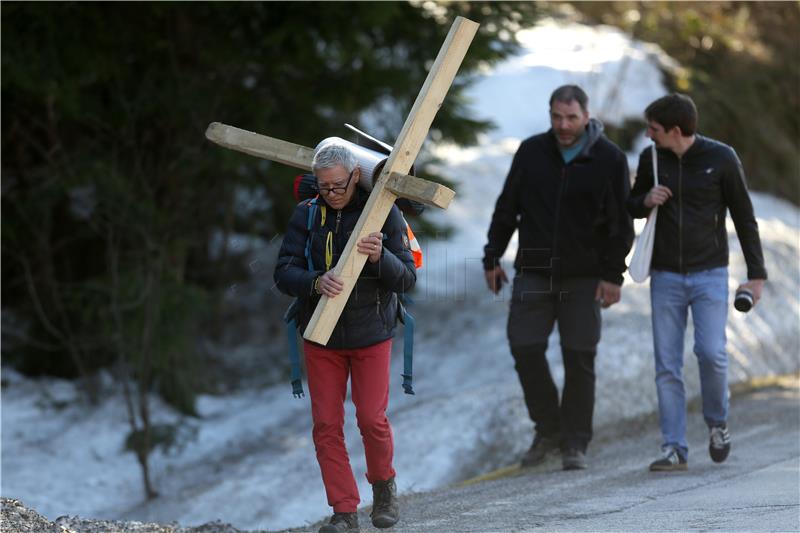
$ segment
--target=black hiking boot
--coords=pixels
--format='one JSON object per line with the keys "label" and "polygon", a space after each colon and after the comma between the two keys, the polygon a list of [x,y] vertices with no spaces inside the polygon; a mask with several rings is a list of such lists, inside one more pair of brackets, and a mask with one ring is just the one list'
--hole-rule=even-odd
{"label": "black hiking boot", "polygon": [[547,454],[559,451],[559,436],[553,436],[541,435],[537,433],[530,448],[523,456],[521,460],[521,467],[526,468],[538,465],[545,461]]}
{"label": "black hiking boot", "polygon": [[664,450],[662,458],[655,461],[650,464],[649,469],[651,471],[683,471],[687,470],[688,466],[687,460],[680,455],[676,448],[669,447]]}
{"label": "black hiking boot", "polygon": [[730,434],[726,425],[722,425],[709,428],[710,433],[709,454],[712,460],[717,463],[721,463],[726,460],[730,452],[731,442]]}
{"label": "black hiking boot", "polygon": [[371,515],[372,524],[378,528],[388,528],[394,526],[397,522],[399,518],[399,506],[396,495],[396,486],[394,477],[384,481],[377,481],[372,484],[373,492],[373,505]]}
{"label": "black hiking boot", "polygon": [[361,531],[359,526],[357,513],[336,513],[335,511],[328,524],[321,527],[318,531],[318,533],[358,533]]}
{"label": "black hiking boot", "polygon": [[569,448],[562,454],[562,466],[564,470],[582,470],[587,468],[587,463],[585,454],[581,449],[575,448]]}

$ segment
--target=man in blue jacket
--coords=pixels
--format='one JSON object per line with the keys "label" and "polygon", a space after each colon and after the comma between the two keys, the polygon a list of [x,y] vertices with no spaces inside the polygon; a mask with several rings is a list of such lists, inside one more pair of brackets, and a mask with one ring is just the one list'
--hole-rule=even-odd
{"label": "man in blue jacket", "polygon": [[[357,250],[368,258],[326,347],[305,341],[304,350],[313,421],[313,437],[328,501],[334,512],[330,522],[319,529],[320,533],[349,533],[359,531],[356,511],[360,498],[347,453],[343,431],[348,376],[351,382],[352,399],[365,450],[368,480],[373,486],[372,523],[377,527],[390,527],[396,523],[399,515],[396,493],[392,431],[385,413],[388,405],[390,354],[398,313],[397,293],[409,291],[416,282],[415,264],[407,243],[405,221],[394,205],[381,232],[375,232],[358,240]],[[315,205],[308,201],[301,202],[294,211],[280,250],[274,278],[280,291],[301,299],[297,321],[300,332],[305,329],[321,296],[341,297],[343,282],[331,269],[336,265],[370,195],[359,186],[361,171],[353,154],[345,144],[329,143],[317,149],[312,164],[319,192]]]}
{"label": "man in blue jacket", "polygon": [[[522,466],[533,466],[542,462],[549,453],[563,449],[562,463],[565,470],[587,468],[585,453],[591,439],[595,389],[594,359],[601,328],[601,307],[606,308],[619,301],[626,256],[633,240],[632,223],[625,209],[630,186],[627,160],[622,151],[602,134],[602,123],[589,117],[587,96],[579,86],[568,85],[555,89],[550,100],[551,130],[524,140],[514,158],[492,219],[484,252],[484,269],[489,289],[497,294],[507,277],[499,262],[514,231],[519,229],[519,246],[514,264],[517,274],[514,280],[508,327],[508,338],[530,417],[535,424],[535,439],[522,460]],[[548,338],[557,320],[559,328],[565,374],[565,382],[561,402],[545,356]]]}
{"label": "man in blue jacket", "polygon": [[647,217],[653,207],[659,206],[651,267],[651,298],[653,334],[663,456],[649,465],[652,471],[687,470],[688,446],[686,439],[686,402],[682,375],[684,336],[690,307],[695,331],[694,350],[699,362],[703,414],[710,433],[709,452],[713,462],[724,462],[730,452],[730,435],[727,427],[728,401],[726,334],[728,295],[728,241],[726,227],[726,210],[730,211],[746,261],[748,281],[738,288],[751,291],[754,303],[759,301],[766,276],[759,234],[741,163],[735,151],[729,146],[696,133],[698,114],[693,101],[686,95],[672,94],[655,100],[646,108],[647,134],[657,146],[658,186],[654,182],[651,151],[648,147],[640,155],[636,181],[628,202],[628,210],[636,218]]}

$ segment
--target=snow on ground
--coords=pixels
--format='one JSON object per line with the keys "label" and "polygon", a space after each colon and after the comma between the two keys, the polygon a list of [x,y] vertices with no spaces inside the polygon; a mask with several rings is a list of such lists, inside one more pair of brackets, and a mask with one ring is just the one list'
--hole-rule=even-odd
{"label": "snow on ground", "polygon": [[[495,120],[499,127],[474,148],[438,147],[434,152],[443,159],[440,171],[458,183],[458,195],[448,212],[435,214],[437,221],[455,226],[456,233],[447,240],[421,235],[427,266],[421,271],[414,312],[418,320],[415,360],[415,396],[404,395],[399,384],[403,358],[393,360],[393,383],[389,414],[394,428],[397,477],[400,492],[426,490],[512,463],[529,444],[532,434],[505,337],[509,290],[493,297],[485,288],[480,262],[487,225],[514,152],[522,138],[548,128],[547,101],[551,90],[564,83],[578,83],[588,90],[593,112],[609,122],[640,114],[648,102],[664,93],[654,59],[661,57],[651,47],[629,41],[616,30],[546,23],[523,34],[526,50],[479,81],[472,92],[475,114]],[[183,449],[153,453],[152,472],[161,497],[143,504],[139,469],[132,454],[122,452],[127,425],[123,403],[110,401],[98,407],[83,406],[72,383],[52,379],[30,380],[6,369],[2,393],[2,496],[19,498],[51,519],[66,514],[97,518],[175,521],[191,526],[218,519],[244,529],[273,529],[310,523],[329,513],[311,443],[310,402],[292,399],[288,384],[226,396],[199,398],[200,419],[183,419],[154,398],[154,415],[159,422],[183,422]],[[753,194],[770,276],[762,304],[746,315],[731,310],[728,331],[732,381],[798,369],[800,213],[794,206],[764,195]],[[604,330],[597,361],[598,378],[596,424],[604,424],[655,410],[648,287],[625,281],[622,302],[604,313]],[[348,404],[345,434],[364,503],[371,499],[360,440],[352,406]],[[745,276],[745,266],[731,225],[731,291]],[[691,327],[686,340],[686,378],[690,396],[698,394],[698,376],[691,352]],[[556,332],[547,351],[557,380],[563,379]],[[245,292],[264,294],[270,282],[260,277]],[[509,274],[516,245],[513,241],[506,256]],[[109,381],[105,392],[117,394]]]}

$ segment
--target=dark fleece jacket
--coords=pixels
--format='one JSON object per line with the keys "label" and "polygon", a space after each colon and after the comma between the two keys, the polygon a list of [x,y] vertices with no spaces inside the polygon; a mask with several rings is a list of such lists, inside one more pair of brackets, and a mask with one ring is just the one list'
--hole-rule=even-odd
{"label": "dark fleece jacket", "polygon": [[519,229],[519,246],[514,265],[518,272],[532,272],[556,278],[593,277],[622,285],[626,256],[632,243],[634,234],[631,220],[626,210],[626,202],[630,189],[628,164],[624,153],[602,134],[602,123],[592,118],[586,128],[587,140],[581,152],[569,163],[564,163],[553,130],[529,138],[522,142],[514,158],[502,192],[498,199],[488,234],[488,242],[484,250],[484,268],[488,270],[494,267],[502,256],[514,231]]}

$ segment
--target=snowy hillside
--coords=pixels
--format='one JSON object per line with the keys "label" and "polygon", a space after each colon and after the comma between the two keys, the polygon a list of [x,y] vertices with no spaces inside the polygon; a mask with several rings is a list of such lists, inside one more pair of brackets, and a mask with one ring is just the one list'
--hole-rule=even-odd
{"label": "snowy hillside", "polygon": [[[474,148],[437,147],[442,173],[458,184],[458,196],[449,210],[434,216],[457,230],[449,240],[419,235],[426,257],[415,298],[418,327],[415,358],[415,396],[404,395],[400,386],[401,357],[395,357],[389,415],[394,428],[397,480],[400,492],[433,488],[514,462],[533,437],[505,336],[509,290],[493,297],[485,287],[480,261],[489,219],[513,154],[522,138],[548,128],[547,101],[551,90],[564,83],[579,83],[590,93],[590,108],[606,122],[640,116],[646,104],[663,93],[655,52],[611,29],[545,24],[523,35],[527,51],[480,79],[472,93],[476,116],[492,118],[500,127]],[[122,400],[91,409],[79,404],[73,384],[57,380],[30,380],[6,370],[2,395],[2,496],[18,498],[50,519],[66,514],[109,519],[134,519],[195,525],[219,519],[242,529],[274,529],[314,522],[329,512],[314,455],[309,401],[292,399],[288,384],[221,397],[202,396],[197,407],[202,418],[184,420],[184,447],[166,454],[155,452],[153,462],[154,482],[162,496],[150,503],[142,503],[140,474],[133,456],[122,451],[127,424]],[[755,193],[754,198],[770,278],[762,304],[746,315],[731,310],[728,332],[732,382],[759,375],[792,371],[799,368],[800,212],[788,203]],[[627,279],[621,303],[604,312],[603,338],[599,347],[596,425],[655,410],[648,285],[637,285]],[[345,434],[364,503],[371,497],[353,407],[348,404]],[[744,279],[746,268],[731,224],[731,290]],[[691,396],[699,391],[696,365],[691,359],[691,327],[686,341],[687,383]],[[563,379],[556,333],[548,351],[558,383]],[[180,416],[154,399],[154,417],[167,422]],[[268,291],[268,279],[253,280],[252,292]],[[511,243],[505,266],[510,273],[515,244]],[[105,392],[114,394],[110,381]]]}

